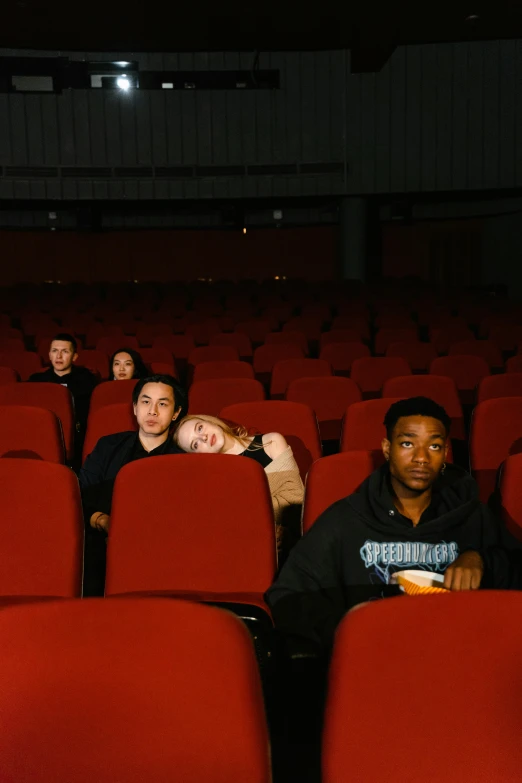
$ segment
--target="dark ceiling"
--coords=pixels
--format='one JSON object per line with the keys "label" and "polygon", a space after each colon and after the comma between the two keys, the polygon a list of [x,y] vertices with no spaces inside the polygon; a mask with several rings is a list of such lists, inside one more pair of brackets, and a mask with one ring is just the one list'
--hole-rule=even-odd
{"label": "dark ceiling", "polygon": [[265,0],[261,3],[233,0],[187,2],[183,3],[161,0],[151,3],[128,0],[90,0],[85,3],[72,3],[68,0],[13,0],[2,5],[0,47],[63,50],[123,52],[142,51],[304,50],[352,48],[355,70],[378,70],[398,44],[522,37],[522,0],[441,0],[430,3],[414,0],[360,0],[356,3],[349,0],[323,0],[314,3]]}

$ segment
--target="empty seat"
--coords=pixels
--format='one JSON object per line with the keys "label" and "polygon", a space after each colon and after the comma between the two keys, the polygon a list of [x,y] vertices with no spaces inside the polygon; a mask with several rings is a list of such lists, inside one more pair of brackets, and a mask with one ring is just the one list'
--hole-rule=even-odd
{"label": "empty seat", "polygon": [[72,461],[74,448],[74,413],[72,396],[69,389],[58,384],[39,382],[37,383],[23,383],[0,386],[0,405],[18,405],[42,408],[53,412],[57,417],[61,425],[66,452],[67,459]]}
{"label": "empty seat", "polygon": [[419,341],[412,341],[410,342],[393,342],[389,344],[386,350],[386,356],[397,357],[401,357],[405,359],[413,372],[427,372],[431,363],[437,356],[437,352],[434,346],[430,343],[423,343]]}
{"label": "empty seat", "polygon": [[473,474],[478,484],[480,497],[483,502],[487,502],[495,489],[498,470],[505,459],[510,455],[520,453],[522,449],[522,397],[504,397],[482,401],[475,407],[471,421],[470,440],[470,461]]}
{"label": "empty seat", "polygon": [[[268,735],[261,687],[253,645],[243,624],[231,614],[216,608],[179,601],[129,598],[125,600],[62,601],[14,608],[0,614],[0,665],[5,679],[0,700],[1,737],[0,750],[4,779],[25,783],[36,781],[43,783],[115,783],[170,783],[175,779],[188,783],[239,781],[246,783],[267,783],[271,780]],[[89,737],[89,753],[80,752]]]}
{"label": "empty seat", "polygon": [[334,329],[332,331],[321,333],[320,345],[321,349],[325,346],[331,343],[353,343],[351,342],[359,343],[361,339],[358,329]]}
{"label": "empty seat", "polygon": [[522,340],[522,326],[517,324],[499,324],[495,325],[492,325],[488,332],[488,338],[494,342],[501,351],[513,351]]}
{"label": "empty seat", "polygon": [[212,346],[217,345],[229,345],[235,347],[240,357],[252,357],[253,353],[252,345],[249,337],[245,334],[241,332],[232,332],[230,333],[217,333],[211,336],[209,344]]}
{"label": "empty seat", "polygon": [[296,344],[302,349],[303,355],[307,356],[309,353],[307,336],[303,332],[299,331],[292,331],[289,330],[281,332],[273,332],[266,335],[264,345],[289,344]]}
{"label": "empty seat", "polygon": [[311,466],[306,480],[305,499],[303,510],[302,525],[303,535],[307,532],[319,516],[333,503],[354,493],[374,469],[374,465],[371,452],[365,451],[348,451],[319,459]]}
{"label": "empty seat", "polygon": [[214,361],[199,363],[194,369],[193,382],[199,381],[223,378],[243,378],[254,379],[254,371],[252,365],[246,362],[233,360],[229,361]]}
{"label": "empty seat", "polygon": [[463,404],[473,404],[475,397],[475,391],[482,378],[490,374],[490,370],[488,364],[484,358],[479,356],[465,355],[454,355],[439,357],[432,362],[429,371],[431,375],[444,375],[450,377],[455,381],[461,400]]}
{"label": "empty seat", "polygon": [[109,357],[115,352],[123,347],[130,348],[139,351],[139,345],[136,337],[129,335],[125,335],[123,338],[118,336],[114,337],[106,336],[99,338],[96,343],[96,349],[100,351],[104,351]]}
{"label": "empty seat", "polygon": [[12,368],[0,366],[0,386],[4,385],[18,382],[18,376],[16,372]]}
{"label": "empty seat", "polygon": [[[112,505],[110,537],[107,553],[106,595],[143,592],[150,593],[158,592],[188,599],[248,604],[267,611],[263,596],[273,580],[276,565],[275,534],[272,505],[265,473],[260,465],[251,460],[218,454],[158,456],[153,460],[143,460],[124,466],[116,478]],[[143,536],[143,516],[150,507],[150,482],[168,484],[169,492],[155,496],[155,518],[147,533],[145,547]],[[238,508],[248,508],[248,525],[243,514],[230,513],[231,492]]]}
{"label": "empty seat", "polygon": [[397,341],[406,342],[414,342],[418,341],[418,333],[416,328],[399,328],[385,327],[379,329],[375,337],[375,353],[378,355],[383,355],[387,353],[387,349],[389,345]]}
{"label": "empty seat", "polygon": [[145,364],[150,371],[153,363],[160,363],[168,366],[168,373],[176,377],[177,374],[172,355],[167,349],[162,348],[143,347],[145,348],[140,348],[140,354]]}
{"label": "empty seat", "polygon": [[254,319],[243,321],[236,323],[235,330],[237,332],[243,333],[247,335],[253,344],[257,344],[258,345],[264,342],[266,336],[271,330],[271,325],[269,321],[262,318]]}
{"label": "empty seat", "polygon": [[17,372],[22,381],[28,380],[31,375],[42,371],[42,364],[40,358],[36,353],[27,351],[20,351],[0,351],[0,366],[5,366],[10,368]]}
{"label": "empty seat", "polygon": [[495,342],[491,340],[469,340],[452,343],[449,348],[449,356],[460,355],[471,355],[483,357],[491,368],[501,367],[503,363],[501,352]]}
{"label": "empty seat", "polygon": [[[337,631],[329,675],[322,753],[322,783],[393,781],[437,783],[441,780],[461,781],[470,777],[483,781],[515,781],[519,779],[522,760],[519,725],[519,701],[515,696],[521,685],[522,632],[516,618],[522,610],[522,595],[517,592],[471,591],[448,596],[426,596],[417,599],[401,598],[378,601],[347,614]],[[381,704],[384,692],[388,703],[410,711],[400,720],[393,718],[382,721],[376,741],[375,706]],[[389,638],[401,640],[382,654],[382,641]],[[451,644],[441,644],[442,639],[451,640]],[[449,683],[460,683],[456,689]]]}
{"label": "empty seat", "polygon": [[401,311],[399,312],[385,312],[377,314],[375,321],[375,324],[379,330],[385,329],[398,330],[406,329],[407,330],[415,329],[416,326],[410,315]]}
{"label": "empty seat", "polygon": [[506,373],[522,373],[522,355],[518,354],[518,355],[511,357],[506,361],[505,368]]}
{"label": "empty seat", "polygon": [[212,336],[221,332],[221,326],[217,318],[211,318],[198,323],[193,323],[188,325],[185,330],[185,334],[193,338],[196,345],[201,346],[207,346]]}
{"label": "empty seat", "polygon": [[219,416],[220,412],[225,406],[242,402],[256,402],[266,399],[263,385],[256,380],[248,378],[238,378],[233,377],[194,381],[190,387],[189,398],[189,414],[203,414]]}
{"label": "empty seat", "polygon": [[219,361],[239,361],[239,356],[236,348],[232,346],[223,345],[221,346],[203,346],[194,348],[190,353],[188,361],[190,365],[195,366],[201,363],[210,361],[214,362]]}
{"label": "empty seat", "polygon": [[331,329],[352,329],[358,332],[360,342],[361,341],[369,341],[370,337],[370,331],[367,316],[359,316],[355,315],[349,316],[344,316],[340,315],[334,319],[331,325]]}
{"label": "empty seat", "polygon": [[292,449],[303,480],[312,462],[321,456],[321,445],[316,415],[311,408],[303,404],[285,401],[277,401],[272,400],[254,403],[241,403],[227,406],[221,410],[220,415],[225,420],[245,426],[250,429],[263,434],[270,432],[279,432],[284,435]]}
{"label": "empty seat", "polygon": [[331,376],[332,372],[329,364],[326,360],[317,359],[298,358],[277,361],[273,367],[271,380],[270,393],[272,398],[281,398],[283,397],[290,382],[297,378],[306,378]]}
{"label": "empty seat", "polygon": [[0,459],[0,491],[2,499],[2,520],[0,524],[2,543],[0,550],[0,605],[19,602],[32,598],[55,597],[71,598],[81,596],[83,548],[83,522],[78,482],[74,472],[62,465],[31,459]]}
{"label": "empty seat", "polygon": [[124,403],[131,404],[133,391],[138,381],[137,379],[129,379],[131,380],[108,381],[103,382],[94,388],[91,398],[89,411],[89,415],[102,407],[119,403]]}
{"label": "empty seat", "polygon": [[474,334],[466,325],[458,323],[452,326],[447,326],[440,328],[434,328],[430,330],[430,340],[439,354],[445,353],[448,351],[451,344],[462,341],[474,340]]}
{"label": "empty seat", "polygon": [[57,416],[51,411],[44,408],[9,404],[0,406],[0,457],[5,457],[42,460],[50,462],[64,463],[64,444],[61,426]]}
{"label": "empty seat", "polygon": [[485,400],[503,397],[511,397],[522,396],[522,372],[517,373],[510,373],[487,376],[482,379],[479,384],[477,394],[477,402],[479,403]]}
{"label": "empty seat", "polygon": [[[83,450],[83,461],[93,450],[100,437],[121,432],[137,430],[136,418],[134,415],[131,400],[127,403],[119,403],[103,406],[94,411],[90,412],[88,417],[86,435]],[[115,381],[114,384],[119,384],[124,383],[124,381]]]}
{"label": "empty seat", "polygon": [[382,392],[382,397],[405,398],[421,396],[430,398],[445,408],[452,421],[450,436],[454,438],[464,440],[466,436],[463,411],[457,388],[453,379],[446,376],[424,375],[413,375],[393,378],[385,382]]}
{"label": "empty seat", "polygon": [[343,342],[341,343],[327,343],[321,349],[320,354],[320,358],[329,362],[335,374],[347,376],[350,374],[353,362],[357,359],[371,356],[369,347],[361,342]]}
{"label": "empty seat", "polygon": [[[111,354],[116,350],[122,346],[122,344],[126,344],[124,332],[122,327],[118,325],[108,325],[97,322],[93,322],[86,333],[85,340],[85,347],[91,349],[97,348],[97,344],[99,340],[105,337],[113,337],[118,338],[118,344],[114,349],[110,350],[103,349],[106,353]],[[133,347],[132,345],[128,344],[128,347]],[[137,347],[137,340],[136,342],[136,349]]]}
{"label": "empty seat", "polygon": [[19,338],[15,338],[5,337],[0,336],[0,351],[25,351],[25,345],[23,339]]}
{"label": "empty seat", "polygon": [[273,368],[276,362],[284,359],[299,358],[305,358],[302,349],[296,344],[288,343],[290,344],[262,345],[254,350],[253,365],[256,375],[264,375],[271,374]]}
{"label": "empty seat", "polygon": [[340,446],[340,452],[353,451],[370,451],[375,469],[385,462],[381,446],[383,438],[386,438],[386,431],[384,425],[384,417],[392,404],[402,398],[383,398],[354,403],[348,407],[344,417]]}
{"label": "empty seat", "polygon": [[109,357],[104,351],[87,349],[87,350],[80,350],[76,364],[85,367],[98,375],[103,379],[107,378],[109,370]]}
{"label": "empty seat", "polygon": [[367,357],[354,360],[351,371],[351,377],[358,385],[362,392],[364,398],[374,397],[380,394],[382,388],[386,380],[394,377],[407,375],[411,374],[411,370],[406,360],[400,357]]}
{"label": "empty seat", "polygon": [[285,395],[288,401],[306,404],[313,409],[317,417],[319,425],[321,440],[338,440],[340,436],[343,417],[348,406],[354,402],[361,402],[361,393],[356,383],[348,378],[332,376],[328,377],[307,377],[294,379],[289,384]]}
{"label": "empty seat", "polygon": [[190,354],[195,347],[194,341],[192,337],[184,335],[175,335],[167,336],[159,336],[154,339],[153,348],[158,348],[168,350],[170,354],[174,357],[178,366],[186,366],[187,361]]}
{"label": "empty seat", "polygon": [[522,542],[522,453],[518,453],[506,458],[502,466],[499,483],[501,503],[501,512],[503,521],[507,528],[514,537]]}
{"label": "empty seat", "polygon": [[167,323],[142,323],[137,326],[136,333],[136,337],[141,347],[151,347],[153,344],[156,337],[163,335],[168,336],[172,335],[172,326]]}
{"label": "empty seat", "polygon": [[290,319],[288,322],[283,325],[283,331],[296,331],[304,333],[308,341],[319,341],[323,322],[321,318],[313,317],[299,316]]}

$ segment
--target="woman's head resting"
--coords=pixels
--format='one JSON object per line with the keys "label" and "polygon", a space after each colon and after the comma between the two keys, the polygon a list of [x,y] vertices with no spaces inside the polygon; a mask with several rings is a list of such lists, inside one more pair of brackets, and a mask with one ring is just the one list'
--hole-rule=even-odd
{"label": "woman's head resting", "polygon": [[233,428],[219,418],[202,414],[186,416],[180,423],[174,436],[174,440],[183,451],[190,453],[226,453],[233,450],[239,452],[248,446],[249,439],[246,429],[241,427]]}

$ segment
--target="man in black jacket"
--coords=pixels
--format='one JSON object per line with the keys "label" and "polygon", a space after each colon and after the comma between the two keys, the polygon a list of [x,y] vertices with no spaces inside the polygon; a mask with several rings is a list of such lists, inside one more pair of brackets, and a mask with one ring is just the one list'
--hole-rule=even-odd
{"label": "man in black jacket", "polygon": [[71,392],[74,402],[76,426],[75,449],[76,454],[80,454],[84,436],[91,395],[94,388],[97,384],[97,378],[87,368],[74,366],[78,358],[76,339],[68,333],[59,333],[52,340],[50,345],[49,356],[51,367],[42,372],[32,374],[28,380],[32,382],[48,382],[66,386]]}
{"label": "man in black jacket", "polygon": [[183,453],[173,442],[171,435],[172,423],[186,415],[188,404],[186,392],[171,375],[154,375],[139,381],[134,388],[132,400],[138,425],[138,432],[124,432],[102,437],[85,461],[79,475],[86,529],[84,595],[102,595],[105,567],[105,538],[109,531],[113,489],[116,476],[123,466],[134,461],[165,454]]}
{"label": "man in black jacket", "polygon": [[400,401],[391,406],[385,418],[387,436],[381,445],[387,462],[365,481],[358,492],[330,506],[292,551],[277,580],[267,593],[276,626],[281,630],[291,655],[321,654],[329,651],[337,624],[349,609],[368,600],[400,594],[392,576],[402,569],[419,569],[444,574],[444,586],[453,590],[476,589],[480,586],[496,587],[500,576],[487,569],[480,554],[501,542],[502,530],[487,507],[479,502],[475,482],[464,470],[446,463],[450,420],[443,408],[430,399],[420,397]]}

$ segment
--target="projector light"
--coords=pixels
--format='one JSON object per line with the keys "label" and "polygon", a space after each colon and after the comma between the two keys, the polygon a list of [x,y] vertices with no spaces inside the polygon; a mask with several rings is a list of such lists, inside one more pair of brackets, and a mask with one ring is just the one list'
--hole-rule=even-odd
{"label": "projector light", "polygon": [[128,91],[131,87],[131,83],[129,79],[127,78],[125,74],[123,74],[123,75],[117,78],[116,83],[119,88],[124,91]]}

